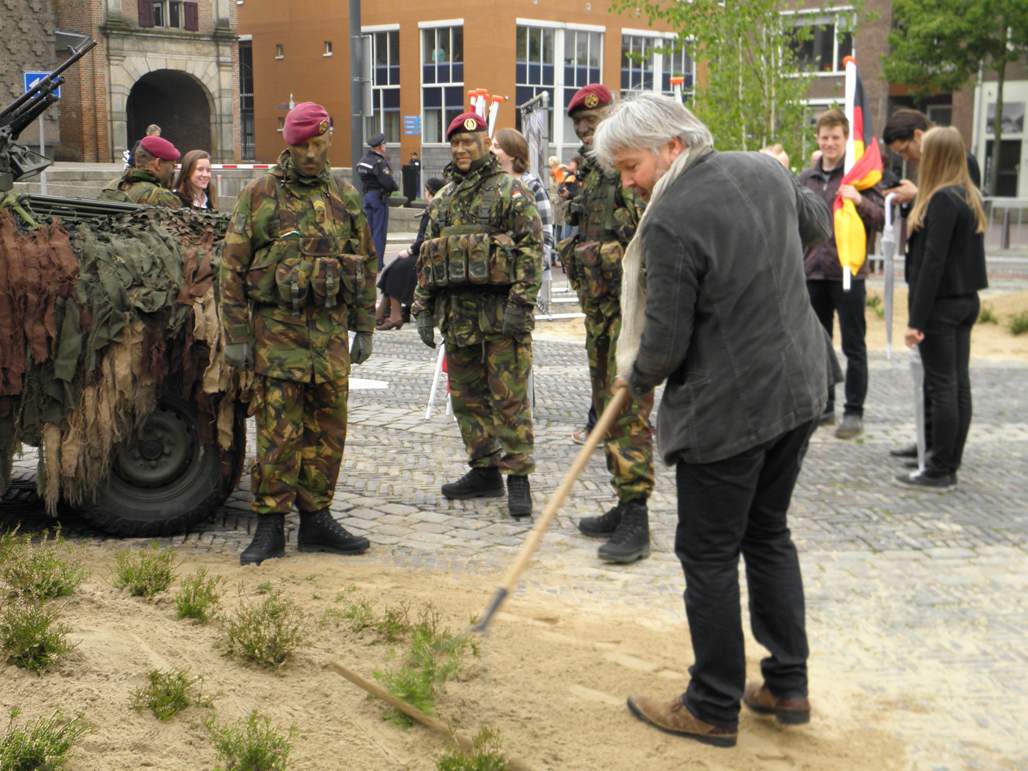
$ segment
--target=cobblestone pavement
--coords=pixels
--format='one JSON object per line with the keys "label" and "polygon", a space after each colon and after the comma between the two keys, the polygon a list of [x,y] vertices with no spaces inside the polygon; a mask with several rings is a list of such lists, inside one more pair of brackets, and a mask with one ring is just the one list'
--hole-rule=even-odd
{"label": "cobblestone pavement", "polygon": [[[1014,768],[1028,763],[1025,631],[1028,627],[1026,554],[1028,462],[1028,365],[1015,362],[974,361],[972,371],[975,417],[958,488],[947,495],[903,489],[891,480],[898,467],[886,451],[913,438],[910,378],[905,351],[890,360],[873,353],[864,437],[844,443],[823,429],[815,435],[794,500],[792,520],[805,574],[815,696],[819,674],[845,681],[868,708],[852,710],[873,723],[877,707],[891,714],[883,729],[900,733],[915,768],[994,768],[996,751]],[[401,330],[376,335],[374,358],[355,371],[349,440],[333,510],[349,529],[369,535],[374,548],[365,559],[472,574],[505,568],[531,524],[508,519],[503,499],[451,503],[440,496],[439,486],[465,471],[459,432],[438,398],[433,418],[424,418],[435,356],[420,343],[411,324]],[[676,517],[673,470],[661,466],[651,506],[655,554],[636,566],[604,566],[595,559],[596,542],[577,536],[576,519],[603,512],[613,500],[600,454],[593,458],[526,576],[526,584],[561,597],[637,604],[644,615],[681,619],[683,578],[672,548]],[[539,514],[578,450],[569,437],[586,415],[588,388],[585,356],[580,343],[536,340],[536,473],[531,479],[536,510]],[[233,561],[248,541],[256,520],[248,513],[248,479],[212,520],[190,534],[165,540],[179,548],[213,551]],[[19,518],[40,512],[21,503],[0,505],[0,526]],[[30,482],[36,466],[33,450],[16,460],[15,478]],[[72,518],[64,532],[88,538],[102,538]],[[295,543],[295,519],[291,518],[290,545]]]}

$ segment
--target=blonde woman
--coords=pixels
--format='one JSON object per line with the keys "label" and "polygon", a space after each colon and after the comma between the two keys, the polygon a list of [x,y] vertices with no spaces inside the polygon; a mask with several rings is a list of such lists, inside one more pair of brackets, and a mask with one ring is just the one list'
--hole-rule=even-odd
{"label": "blonde woman", "polygon": [[908,244],[907,277],[909,288],[907,346],[918,345],[925,372],[926,409],[930,415],[932,425],[925,470],[897,476],[898,481],[939,490],[954,486],[971,420],[972,410],[969,367],[971,329],[979,313],[978,290],[987,287],[984,239],[986,220],[980,193],[969,176],[964,141],[955,127],[936,127],[923,133],[917,195],[908,222],[911,233]]}

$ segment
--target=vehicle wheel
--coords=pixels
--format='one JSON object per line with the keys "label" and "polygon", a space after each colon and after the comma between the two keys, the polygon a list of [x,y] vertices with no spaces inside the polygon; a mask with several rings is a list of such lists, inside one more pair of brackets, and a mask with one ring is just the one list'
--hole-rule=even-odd
{"label": "vehicle wheel", "polygon": [[191,526],[209,517],[225,498],[220,454],[216,442],[206,446],[201,442],[194,407],[180,398],[165,396],[147,419],[138,436],[122,444],[115,450],[109,477],[98,488],[95,501],[80,507],[81,514],[96,526],[112,534],[134,537],[150,537],[184,532]]}

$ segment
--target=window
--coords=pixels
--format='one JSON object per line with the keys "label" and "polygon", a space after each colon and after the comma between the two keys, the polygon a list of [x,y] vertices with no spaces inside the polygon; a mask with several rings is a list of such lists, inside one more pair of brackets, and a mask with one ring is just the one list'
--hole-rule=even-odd
{"label": "window", "polygon": [[463,67],[463,26],[445,26],[422,29],[422,93],[423,115],[422,125],[423,141],[429,143],[445,142],[445,130],[450,121],[465,110]]}
{"label": "window", "polygon": [[400,141],[401,132],[399,76],[400,70],[399,29],[372,32],[372,58],[373,64],[372,97],[373,114],[367,121],[364,134],[369,137],[376,133],[381,132],[385,134],[387,142],[396,143]]}
{"label": "window", "polygon": [[[567,105],[580,88],[591,83],[602,83],[601,76],[603,32],[574,29],[566,29],[564,33],[562,58],[563,62],[563,74],[564,98],[561,105]],[[563,136],[566,140],[575,138],[573,123],[563,109],[564,127]]]}
{"label": "window", "polygon": [[253,77],[252,42],[248,40],[239,42],[239,66],[240,110],[241,128],[240,132],[241,154],[244,159],[252,159],[256,157],[255,148]]}
{"label": "window", "polygon": [[275,44],[275,59],[284,59],[284,48],[283,44]]}
{"label": "window", "polygon": [[622,96],[641,91],[653,91],[654,87],[655,53],[656,41],[648,36],[622,35],[621,53],[622,51],[620,86]]}
{"label": "window", "polygon": [[[518,25],[516,29],[516,97],[515,106],[523,104],[544,91],[549,93],[549,125],[548,132],[552,137],[555,77],[556,73],[555,60],[555,37],[557,30],[552,28]],[[521,129],[521,112],[516,110],[516,128]]]}
{"label": "window", "polygon": [[664,40],[660,48],[658,64],[660,69],[661,92],[670,96],[674,96],[674,90],[670,80],[674,76],[679,76],[684,78],[682,89],[683,96],[691,95],[695,81],[695,68],[693,60],[688,51],[687,43],[676,38]]}
{"label": "window", "polygon": [[845,57],[853,54],[853,38],[851,30],[843,28],[840,18],[813,14],[797,14],[792,17],[793,33],[790,44],[796,56],[800,69],[806,72],[828,74],[842,72],[844,68],[843,61]]}
{"label": "window", "polygon": [[190,2],[183,0],[139,0],[138,6],[139,26],[148,27],[181,28],[190,31],[195,31],[199,30],[198,17],[198,2]]}
{"label": "window", "polygon": [[333,54],[333,46],[331,41],[324,41],[323,56],[327,57],[331,57]]}

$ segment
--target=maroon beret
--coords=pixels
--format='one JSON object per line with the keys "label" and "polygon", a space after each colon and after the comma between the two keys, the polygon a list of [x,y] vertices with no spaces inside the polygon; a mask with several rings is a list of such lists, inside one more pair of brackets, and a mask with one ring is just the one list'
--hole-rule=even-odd
{"label": "maroon beret", "polygon": [[454,133],[473,133],[487,130],[487,124],[476,112],[466,112],[459,115],[451,121],[447,129],[446,136],[447,142]]}
{"label": "maroon beret", "polygon": [[173,161],[180,160],[181,154],[177,148],[169,141],[158,136],[145,136],[140,143],[140,147],[154,157],[162,160]]}
{"label": "maroon beret", "polygon": [[569,104],[567,112],[569,116],[579,109],[593,109],[612,104],[613,100],[613,96],[610,90],[604,84],[590,84],[583,87],[576,92]]}
{"label": "maroon beret", "polygon": [[322,105],[312,102],[303,102],[295,106],[286,116],[283,129],[283,140],[290,145],[294,145],[302,143],[313,137],[325,134],[329,129],[330,124],[328,113]]}

